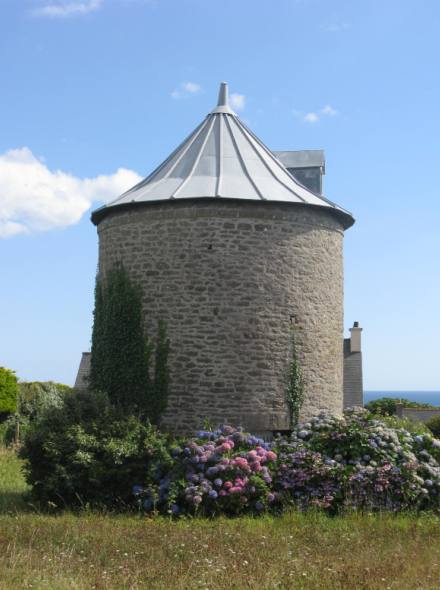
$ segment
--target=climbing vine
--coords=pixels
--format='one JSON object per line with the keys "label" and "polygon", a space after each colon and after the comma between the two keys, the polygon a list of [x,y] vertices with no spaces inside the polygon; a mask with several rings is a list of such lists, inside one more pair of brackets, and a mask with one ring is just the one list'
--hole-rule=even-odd
{"label": "climbing vine", "polygon": [[304,401],[304,389],[301,369],[298,362],[296,346],[295,332],[292,326],[291,333],[291,354],[288,377],[287,388],[287,400],[289,408],[290,418],[290,426],[292,430],[298,422],[300,411]]}
{"label": "climbing vine", "polygon": [[92,335],[91,366],[89,381],[89,389],[106,392],[112,404],[119,407],[126,413],[135,412],[157,424],[167,404],[169,382],[168,361],[169,342],[166,333],[166,326],[164,322],[159,322],[154,379],[150,378],[150,362],[154,347],[145,332],[140,288],[132,282],[123,266],[119,264],[105,274],[105,278],[98,275],[96,281],[94,319]]}
{"label": "climbing vine", "polygon": [[167,329],[166,324],[163,320],[159,320],[158,325],[155,356],[154,385],[154,401],[151,418],[153,423],[157,423],[165,410],[168,402],[169,380],[170,380],[169,373],[168,360],[170,344],[167,334]]}

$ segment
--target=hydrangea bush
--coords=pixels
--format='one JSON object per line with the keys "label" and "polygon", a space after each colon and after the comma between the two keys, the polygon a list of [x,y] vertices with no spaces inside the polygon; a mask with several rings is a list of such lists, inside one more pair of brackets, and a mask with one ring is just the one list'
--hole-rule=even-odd
{"label": "hydrangea bush", "polygon": [[440,505],[440,442],[429,434],[412,433],[402,428],[393,428],[376,419],[366,409],[347,410],[343,417],[322,414],[298,426],[289,438],[279,438],[269,443],[230,426],[223,426],[215,431],[200,431],[196,437],[182,441],[171,449],[172,465],[165,465],[158,460],[149,470],[148,485],[135,485],[133,491],[139,507],[147,512],[154,511],[176,515],[201,513],[211,515],[222,514],[261,513],[265,511],[280,511],[292,506],[302,509],[317,507],[333,512],[356,509],[397,511],[402,510],[438,509]]}
{"label": "hydrangea bush", "polygon": [[276,453],[271,449],[271,445],[256,437],[229,426],[223,426],[215,431],[200,431],[197,437],[186,441],[170,450],[175,462],[171,470],[164,470],[162,464],[157,464],[151,483],[146,487],[135,485],[132,491],[138,499],[139,506],[147,511],[156,510],[177,515],[182,513],[227,514],[237,514],[251,511],[262,512],[277,498],[272,491],[272,475],[276,470]]}
{"label": "hydrangea bush", "polygon": [[280,457],[274,477],[275,488],[283,496],[283,501],[304,508],[315,505],[334,511],[349,508],[375,510],[383,509],[395,511],[409,509],[438,508],[440,487],[440,442],[429,434],[412,433],[402,428],[390,428],[363,409],[346,410],[343,418],[322,414],[299,426],[288,440],[280,440],[275,443]]}

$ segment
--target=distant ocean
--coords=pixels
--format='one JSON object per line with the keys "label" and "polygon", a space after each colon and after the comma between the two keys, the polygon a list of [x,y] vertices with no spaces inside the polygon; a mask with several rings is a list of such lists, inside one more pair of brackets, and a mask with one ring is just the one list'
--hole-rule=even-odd
{"label": "distant ocean", "polygon": [[440,406],[440,391],[406,391],[364,391],[364,404],[372,400],[384,397],[399,398],[404,398],[413,401],[423,403],[428,403],[434,406]]}

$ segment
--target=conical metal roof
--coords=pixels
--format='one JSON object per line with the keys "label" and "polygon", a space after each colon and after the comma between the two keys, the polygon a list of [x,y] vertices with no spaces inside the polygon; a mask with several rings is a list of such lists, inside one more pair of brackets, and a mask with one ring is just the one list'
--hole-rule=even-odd
{"label": "conical metal roof", "polygon": [[329,208],[340,217],[346,229],[354,223],[351,214],[323,197],[314,193],[299,183],[276,157],[246,126],[229,106],[227,85],[224,81],[220,86],[218,104],[174,152],[146,178],[112,202],[92,213],[92,221],[96,223],[109,211],[114,207],[178,199],[216,198],[295,203]]}

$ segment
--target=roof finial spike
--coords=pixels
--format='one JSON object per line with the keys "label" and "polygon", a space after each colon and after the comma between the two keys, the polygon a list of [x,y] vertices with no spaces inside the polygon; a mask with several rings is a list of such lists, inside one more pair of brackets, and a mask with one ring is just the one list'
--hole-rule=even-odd
{"label": "roof finial spike", "polygon": [[220,114],[224,114],[236,116],[236,115],[229,105],[228,96],[228,84],[225,82],[221,82],[219,91],[218,100],[216,107],[211,111],[210,115]]}
{"label": "roof finial spike", "polygon": [[218,100],[217,106],[229,106],[228,101],[228,84],[225,82],[221,82],[220,85]]}

